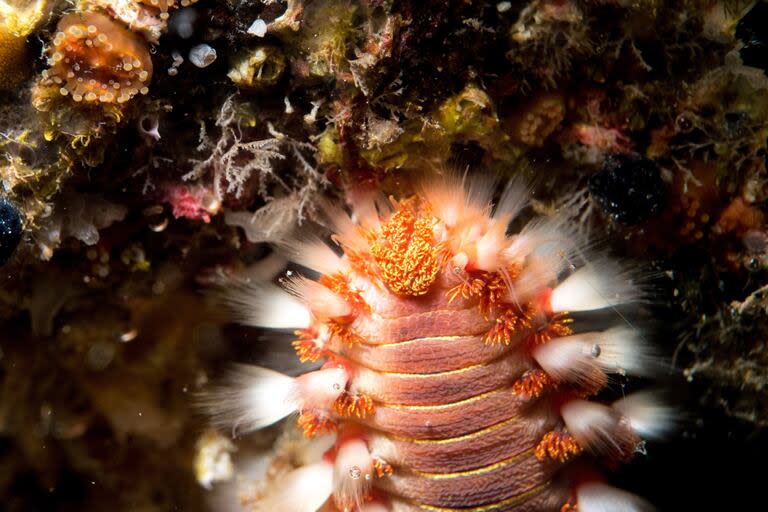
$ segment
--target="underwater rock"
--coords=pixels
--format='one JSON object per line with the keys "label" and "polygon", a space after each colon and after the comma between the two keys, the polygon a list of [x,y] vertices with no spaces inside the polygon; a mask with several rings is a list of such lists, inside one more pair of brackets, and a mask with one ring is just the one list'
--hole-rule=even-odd
{"label": "underwater rock", "polygon": [[51,258],[56,248],[67,238],[72,237],[87,245],[95,245],[99,240],[99,229],[105,228],[124,218],[128,212],[124,206],[113,203],[95,195],[81,194],[71,191],[65,191],[59,199],[59,203],[50,216],[44,220],[41,227],[35,235],[42,259],[46,260]]}
{"label": "underwater rock", "polygon": [[[322,237],[330,227],[327,206],[360,213],[365,237],[378,230],[365,219],[389,219],[390,197],[403,197],[426,171],[480,174],[490,182],[522,179],[529,204],[506,229],[516,233],[533,219],[567,218],[568,234],[597,240],[616,256],[627,256],[676,288],[655,285],[651,315],[660,317],[668,335],[650,341],[694,384],[680,408],[697,417],[712,417],[730,433],[738,417],[749,427],[768,425],[768,363],[763,345],[768,333],[768,175],[766,171],[768,84],[764,71],[766,3],[538,0],[519,2],[449,2],[433,0],[229,0],[194,3],[190,0],[0,0],[0,194],[18,215],[24,231],[0,242],[5,263],[0,281],[0,508],[10,510],[120,510],[204,512],[207,499],[229,486],[226,510],[252,509],[250,485],[269,493],[303,463],[263,477],[249,471],[254,446],[270,461],[280,425],[263,434],[232,439],[231,468],[228,461],[230,430],[201,437],[207,418],[193,412],[194,396],[236,363],[258,363],[294,376],[304,371],[288,357],[290,343],[265,343],[265,331],[227,323],[223,310],[197,325],[222,278],[249,269],[241,284],[314,276],[299,264],[286,262],[276,250],[295,234]],[[718,480],[739,477],[716,468],[749,467],[738,458],[765,451],[738,448],[726,457],[709,424],[685,427],[684,439],[649,447],[651,471],[621,472],[627,487],[667,510],[708,510],[715,505],[696,488],[721,488],[729,499],[744,492]],[[534,393],[545,381],[533,370],[516,387]],[[589,512],[589,500],[577,492],[564,507]],[[587,361],[611,354],[605,345],[574,355]],[[617,375],[611,390],[643,384]],[[541,447],[568,449],[559,433]],[[382,512],[382,502],[361,504],[362,512]],[[112,50],[106,51],[98,32],[103,24]],[[577,269],[587,255],[566,254]],[[536,268],[526,262],[523,275],[536,277]],[[483,243],[503,234],[503,221]],[[468,192],[470,201],[486,187]]]}
{"label": "underwater rock", "polygon": [[29,57],[29,55],[26,44],[26,37],[13,34],[3,24],[3,20],[0,14],[0,90],[10,89],[16,86],[26,78],[29,69],[26,63]]}
{"label": "underwater rock", "polygon": [[5,198],[0,197],[0,266],[4,265],[10,258],[13,254],[21,239],[23,229],[20,215],[18,209]]}
{"label": "underwater rock", "polygon": [[31,34],[41,25],[46,14],[50,11],[52,2],[48,0],[11,1],[5,0],[0,0],[0,90],[10,90],[18,85],[29,76],[31,69],[29,62],[31,55],[27,45],[27,37]]}
{"label": "underwater rock", "polygon": [[286,67],[285,57],[276,47],[260,46],[255,48],[242,51],[233,58],[231,68],[227,75],[237,86],[246,89],[259,89],[273,85],[278,81]]}
{"label": "underwater rock", "polygon": [[743,46],[739,52],[744,65],[761,69],[768,76],[768,29],[766,23],[768,19],[768,3],[761,1],[757,1],[753,7],[738,23],[736,29],[736,36],[743,42]]}
{"label": "underwater rock", "polygon": [[636,155],[617,154],[609,156],[605,161],[600,171],[589,178],[589,190],[592,197],[609,216],[615,221],[622,224],[637,224],[649,218],[662,209],[665,197],[665,186],[662,180],[658,166],[652,161]]}

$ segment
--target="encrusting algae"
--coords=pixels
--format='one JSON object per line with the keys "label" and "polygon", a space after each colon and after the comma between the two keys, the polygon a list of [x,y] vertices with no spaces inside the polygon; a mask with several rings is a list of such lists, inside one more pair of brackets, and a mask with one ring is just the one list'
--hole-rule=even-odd
{"label": "encrusting algae", "polygon": [[10,32],[4,25],[2,15],[0,15],[0,90],[8,90],[14,88],[24,80],[28,75],[29,69],[26,64],[29,58],[29,53],[26,44],[26,36],[19,36]]}
{"label": "encrusting algae", "polygon": [[30,75],[32,69],[29,63],[32,56],[27,45],[27,37],[38,28],[50,10],[51,0],[0,0],[0,90],[9,90],[17,86]]}

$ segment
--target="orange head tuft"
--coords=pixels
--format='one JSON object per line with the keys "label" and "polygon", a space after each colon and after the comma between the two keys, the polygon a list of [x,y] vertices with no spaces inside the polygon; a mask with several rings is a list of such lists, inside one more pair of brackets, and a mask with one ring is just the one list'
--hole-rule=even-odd
{"label": "orange head tuft", "polygon": [[417,210],[414,199],[401,202],[399,209],[385,222],[381,224],[381,231],[371,246],[371,252],[380,270],[379,276],[394,294],[409,296],[420,296],[426,294],[437,277],[440,266],[439,249],[434,237],[433,228],[435,221],[429,211]]}

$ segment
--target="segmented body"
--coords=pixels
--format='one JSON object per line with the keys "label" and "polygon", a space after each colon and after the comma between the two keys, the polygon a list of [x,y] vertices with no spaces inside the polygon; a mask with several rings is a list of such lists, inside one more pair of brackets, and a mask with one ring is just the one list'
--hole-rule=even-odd
{"label": "segmented body", "polygon": [[[630,459],[638,441],[637,416],[653,424],[657,412],[645,402],[630,401],[609,406],[586,400],[607,384],[610,373],[643,372],[642,351],[626,329],[583,332],[567,311],[605,309],[637,299],[636,289],[614,264],[574,272],[569,256],[577,245],[556,221],[534,222],[518,234],[506,236],[507,224],[520,208],[520,192],[504,195],[492,216],[488,194],[466,193],[456,182],[433,185],[439,190],[392,204],[392,213],[377,214],[372,206],[358,208],[357,225],[337,209],[330,214],[340,231],[333,237],[346,252],[341,258],[321,244],[298,241],[287,251],[298,262],[322,273],[317,283],[303,278],[289,282],[287,287],[309,309],[310,319],[293,342],[301,361],[326,361],[322,369],[298,377],[283,394],[292,403],[307,437],[336,432],[336,444],[312,470],[318,493],[285,510],[314,511],[331,495],[322,510],[375,512],[392,511],[493,511],[604,510],[605,503],[624,503],[626,511],[642,510],[640,501],[567,466],[586,452],[613,463]],[[293,484],[277,488],[255,504],[258,511],[283,503]],[[263,390],[280,388],[263,382],[263,375],[253,381],[252,390],[259,399],[251,407],[269,409]],[[290,411],[257,415],[251,426],[257,429]]]}
{"label": "segmented body", "polygon": [[[332,342],[329,352],[352,366],[354,375],[348,390],[351,394],[365,394],[374,400],[374,410],[369,417],[350,420],[368,426],[367,438],[372,453],[394,466],[393,475],[376,481],[376,487],[386,492],[396,504],[394,510],[419,509],[421,505],[446,509],[481,507],[485,510],[529,510],[562,505],[565,499],[561,492],[552,490],[549,483],[556,464],[536,457],[535,448],[543,436],[557,425],[557,420],[549,408],[530,403],[529,397],[515,393],[514,384],[533,366],[520,344],[487,343],[484,339],[494,323],[492,318],[483,318],[475,300],[460,299],[449,304],[448,293],[456,284],[447,267],[425,295],[418,297],[398,297],[362,278],[353,280],[375,312],[358,318],[351,326],[365,341],[354,345]],[[521,340],[532,334],[532,327],[515,333]]]}

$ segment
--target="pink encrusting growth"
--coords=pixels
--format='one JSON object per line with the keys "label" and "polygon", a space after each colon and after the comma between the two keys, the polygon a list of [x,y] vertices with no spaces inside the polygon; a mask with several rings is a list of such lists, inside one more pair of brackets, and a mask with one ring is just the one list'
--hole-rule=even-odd
{"label": "pink encrusting growth", "polygon": [[[386,201],[375,194],[357,194],[351,215],[339,206],[323,205],[322,209],[338,232],[330,237],[342,250],[336,251],[314,236],[283,240],[276,247],[289,258],[321,275],[316,281],[300,275],[281,280],[283,287],[255,284],[235,286],[227,301],[240,322],[271,328],[295,327],[297,338],[294,344],[301,361],[325,361],[322,368],[292,379],[267,369],[240,369],[229,385],[210,394],[209,407],[221,424],[249,430],[263,427],[295,413],[307,437],[336,433],[336,442],[320,464],[296,470],[290,477],[276,481],[266,497],[254,500],[256,510],[395,512],[428,511],[640,511],[646,506],[642,500],[606,485],[592,468],[630,460],[643,436],[659,435],[669,422],[669,412],[650,394],[631,395],[610,405],[591,398],[622,374],[650,375],[656,362],[639,332],[613,311],[644,299],[630,272],[606,257],[587,263],[579,256],[587,246],[561,218],[534,219],[518,233],[508,234],[506,229],[525,207],[528,191],[516,182],[504,189],[495,208],[492,203],[497,184],[487,179],[469,180],[452,176],[422,182],[414,196]],[[572,312],[614,313],[616,325],[595,330]],[[293,495],[297,502],[276,509],[274,504]]]}

